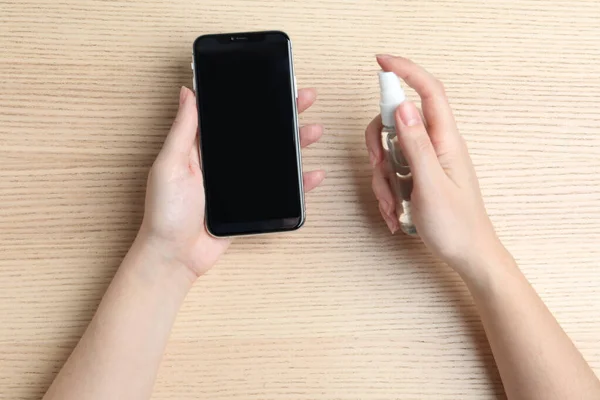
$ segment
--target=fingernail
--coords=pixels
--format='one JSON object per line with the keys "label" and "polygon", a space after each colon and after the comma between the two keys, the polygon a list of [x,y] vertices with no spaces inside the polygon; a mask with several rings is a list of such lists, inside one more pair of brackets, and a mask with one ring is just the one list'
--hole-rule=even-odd
{"label": "fingernail", "polygon": [[392,234],[394,234],[398,231],[398,227],[396,222],[390,217],[386,215],[386,216],[384,219],[388,228]]}
{"label": "fingernail", "polygon": [[406,101],[398,107],[396,112],[398,117],[405,126],[415,126],[422,123],[421,117],[419,111],[413,103],[409,101]]}
{"label": "fingernail", "polygon": [[185,86],[182,86],[180,90],[179,101],[179,105],[181,106],[185,101],[189,92]]}
{"label": "fingernail", "polygon": [[391,233],[393,233],[393,228],[392,224],[388,219],[384,218],[384,222],[385,221],[387,226]]}
{"label": "fingernail", "polygon": [[386,60],[391,58],[394,57],[388,54],[378,54],[377,53],[376,58],[383,60]]}
{"label": "fingernail", "polygon": [[386,209],[390,206],[384,201],[380,201],[379,204],[379,209],[386,224],[391,233],[394,234],[398,229],[393,217],[391,216],[390,215]]}

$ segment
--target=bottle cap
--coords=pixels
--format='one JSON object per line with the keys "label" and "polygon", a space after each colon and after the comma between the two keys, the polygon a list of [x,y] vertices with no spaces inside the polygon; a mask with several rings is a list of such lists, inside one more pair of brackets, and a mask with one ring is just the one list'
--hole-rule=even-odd
{"label": "bottle cap", "polygon": [[395,119],[394,114],[398,106],[406,100],[405,93],[401,86],[400,81],[396,74],[392,72],[383,72],[379,72],[379,80],[381,93],[380,108],[383,125],[390,127],[395,127]]}

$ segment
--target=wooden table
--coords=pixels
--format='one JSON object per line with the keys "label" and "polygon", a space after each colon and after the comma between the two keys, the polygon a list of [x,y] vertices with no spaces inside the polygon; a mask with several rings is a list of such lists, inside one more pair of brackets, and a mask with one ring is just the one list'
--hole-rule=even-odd
{"label": "wooden table", "polygon": [[175,114],[179,86],[192,84],[189,66],[192,40],[202,33],[283,28],[293,39],[299,85],[317,87],[321,99],[301,120],[326,124],[324,141],[303,153],[306,167],[325,167],[329,175],[324,186],[307,196],[308,220],[305,228],[294,234],[238,240],[216,268],[198,282],[180,312],[156,385],[154,399],[492,399],[504,397],[493,359],[471,299],[457,276],[430,256],[422,245],[403,236],[391,237],[380,220],[370,186],[370,170],[363,140],[364,127],[379,108],[374,53],[388,52],[412,57],[445,82],[461,130],[469,143],[489,211],[502,239],[518,260],[521,267],[596,371],[600,370],[600,7],[598,1],[478,0],[419,1],[367,0],[244,1],[240,0],[114,1],[0,1],[0,399],[37,399],[44,392],[82,334],[136,232],[142,216],[145,177]]}

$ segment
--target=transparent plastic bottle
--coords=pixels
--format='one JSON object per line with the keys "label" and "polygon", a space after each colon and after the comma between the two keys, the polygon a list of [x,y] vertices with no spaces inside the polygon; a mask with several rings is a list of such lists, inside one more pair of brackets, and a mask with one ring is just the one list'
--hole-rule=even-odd
{"label": "transparent plastic bottle", "polygon": [[389,166],[389,181],[396,200],[396,210],[399,220],[400,227],[403,232],[412,236],[417,236],[417,231],[412,219],[411,210],[411,196],[413,185],[412,175],[408,164],[400,149],[396,133],[395,112],[398,106],[406,100],[405,94],[400,84],[399,78],[392,72],[379,72],[379,78],[381,93],[381,98],[380,105],[383,128],[381,134],[381,139],[386,161]]}

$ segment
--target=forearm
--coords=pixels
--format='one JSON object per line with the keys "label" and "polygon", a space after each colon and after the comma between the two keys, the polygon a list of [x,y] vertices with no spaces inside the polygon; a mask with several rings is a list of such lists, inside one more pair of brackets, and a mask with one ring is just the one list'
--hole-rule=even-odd
{"label": "forearm", "polygon": [[476,276],[472,275],[465,278],[481,316],[508,398],[512,400],[535,400],[596,399],[600,398],[600,384],[594,373],[523,275],[510,255],[503,248],[478,268],[483,272]]}
{"label": "forearm", "polygon": [[142,238],[138,237],[123,262],[102,300],[96,314],[76,347],[45,396],[44,400],[95,399],[146,399],[150,397],[161,358],[177,313],[193,280],[180,269]]}

